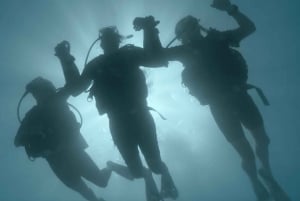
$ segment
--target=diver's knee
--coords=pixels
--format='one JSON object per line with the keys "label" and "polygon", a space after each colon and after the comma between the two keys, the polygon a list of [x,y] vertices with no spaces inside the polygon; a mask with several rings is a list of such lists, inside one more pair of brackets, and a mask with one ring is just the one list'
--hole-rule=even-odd
{"label": "diver's knee", "polygon": [[256,141],[256,146],[259,147],[265,147],[269,146],[271,140],[270,139],[267,135],[263,135],[263,136],[258,137]]}
{"label": "diver's knee", "polygon": [[266,146],[268,146],[270,143],[270,139],[267,134],[265,130],[264,126],[261,126],[257,127],[255,129],[251,129],[251,131],[253,134],[254,139],[255,139],[257,145]]}
{"label": "diver's knee", "polygon": [[151,171],[156,174],[162,174],[162,172],[160,168],[155,166],[151,167],[150,166]]}
{"label": "diver's knee", "polygon": [[269,157],[267,156],[268,154],[268,149],[270,142],[269,138],[262,140],[256,142],[256,149],[255,151],[257,156],[261,159],[268,159],[265,157]]}
{"label": "diver's knee", "polygon": [[240,138],[239,140],[231,141],[231,143],[236,150],[239,154],[242,159],[242,161],[246,163],[248,162],[255,161],[255,156],[253,150],[250,145],[246,138]]}
{"label": "diver's knee", "polygon": [[249,174],[251,175],[255,175],[256,173],[256,164],[254,156],[252,159],[252,157],[247,159],[242,160],[242,164],[241,165],[243,170]]}
{"label": "diver's knee", "polygon": [[252,172],[253,174],[256,170],[256,164],[254,152],[251,150],[252,151],[248,151],[243,155],[241,165],[244,171],[248,172],[248,173]]}

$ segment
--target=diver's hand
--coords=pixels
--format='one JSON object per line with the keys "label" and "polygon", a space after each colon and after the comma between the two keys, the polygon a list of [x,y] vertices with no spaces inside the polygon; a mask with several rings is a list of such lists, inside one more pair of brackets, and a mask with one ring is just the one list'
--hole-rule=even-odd
{"label": "diver's hand", "polygon": [[71,54],[70,56],[70,43],[67,41],[65,40],[56,45],[55,50],[55,56],[56,56],[60,59],[62,60],[70,58]]}
{"label": "diver's hand", "polygon": [[153,16],[149,16],[145,17],[136,17],[133,21],[133,26],[136,31],[140,31],[142,29],[147,29],[156,28],[154,27],[160,23],[160,22],[155,20]]}
{"label": "diver's hand", "polygon": [[213,4],[212,2],[211,7],[215,8],[222,11],[228,11],[230,10],[232,5],[230,1],[228,0],[213,0]]}

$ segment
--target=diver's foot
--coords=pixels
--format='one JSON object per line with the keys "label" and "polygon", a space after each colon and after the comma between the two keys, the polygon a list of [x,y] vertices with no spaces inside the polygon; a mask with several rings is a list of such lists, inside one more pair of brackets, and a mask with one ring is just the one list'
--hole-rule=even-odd
{"label": "diver's foot", "polygon": [[167,179],[162,177],[161,188],[161,193],[160,193],[163,198],[170,198],[174,200],[178,198],[178,194],[179,194],[177,189],[172,179],[171,178]]}
{"label": "diver's foot", "polygon": [[276,181],[272,175],[267,171],[264,169],[259,169],[259,174],[263,180],[269,190],[270,193],[272,198],[275,200],[273,201],[291,201],[291,200],[287,194]]}

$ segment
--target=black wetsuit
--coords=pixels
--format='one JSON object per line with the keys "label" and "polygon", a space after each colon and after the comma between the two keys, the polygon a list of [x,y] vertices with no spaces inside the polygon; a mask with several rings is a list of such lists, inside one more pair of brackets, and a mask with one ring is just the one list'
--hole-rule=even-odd
{"label": "black wetsuit", "polygon": [[[174,47],[165,50],[165,55],[168,60],[176,60],[182,62],[185,68],[182,73],[182,82],[189,90],[190,94],[197,98],[202,105],[209,105],[214,119],[225,136],[230,141],[235,141],[245,137],[242,129],[242,125],[251,130],[263,127],[263,121],[261,115],[253,101],[247,92],[247,64],[239,52],[231,47],[237,46],[239,41],[229,34],[231,32],[221,32],[211,29],[205,37],[199,41],[195,41],[191,44]],[[260,140],[268,141],[268,136],[257,136],[253,135]]]}
{"label": "black wetsuit", "polygon": [[149,64],[149,60],[146,59],[144,49],[128,45],[121,48],[114,53],[109,55],[101,55],[92,60],[83,71],[81,78],[89,80],[93,80],[93,85],[91,89],[91,94],[96,98],[96,105],[100,115],[106,113],[108,114],[111,133],[114,141],[127,165],[131,171],[133,175],[138,177],[142,176],[142,163],[139,154],[138,147],[142,151],[149,166],[152,171],[159,173],[161,172],[161,161],[156,134],[156,128],[152,117],[149,112],[146,99],[148,94],[145,76],[139,66]]}
{"label": "black wetsuit", "polygon": [[42,157],[46,159],[49,165],[58,178],[67,186],[72,189],[77,191],[89,200],[97,200],[95,196],[82,179],[83,177],[101,187],[106,187],[108,179],[96,165],[84,150],[87,148],[87,144],[80,132],[80,125],[76,120],[75,116],[71,111],[66,101],[67,97],[69,97],[59,92],[52,96],[46,101],[33,107],[26,115],[21,124],[17,133],[16,140],[20,146],[24,146],[29,157]]}
{"label": "black wetsuit", "polygon": [[[127,166],[125,171],[128,172],[128,168],[132,178],[141,178],[145,179],[147,199],[153,196],[159,199],[160,195],[154,182],[150,172],[161,174],[161,191],[164,197],[178,197],[178,193],[167,167],[161,159],[157,140],[155,124],[147,105],[147,100],[148,93],[145,76],[139,66],[152,67],[156,67],[164,65],[164,61],[161,57],[161,51],[156,49],[161,46],[158,36],[158,31],[154,28],[144,30],[144,49],[130,45],[126,45],[120,48],[116,47],[111,49],[103,45],[112,42],[107,39],[101,37],[101,46],[105,53],[95,58],[86,65],[81,76],[74,62],[74,57],[70,55],[63,42],[57,46],[57,50],[61,50],[68,53],[67,55],[63,54],[59,56],[67,82],[67,88],[71,90],[74,97],[88,88],[91,83],[93,84],[90,90],[90,96],[95,97],[97,107],[99,114],[107,114],[111,133],[113,140],[124,160]],[[147,170],[142,164],[141,158],[139,154],[140,149],[151,171]],[[114,168],[114,172],[120,172],[120,168]],[[120,41],[114,41],[113,45]],[[124,167],[117,166],[123,169]]]}

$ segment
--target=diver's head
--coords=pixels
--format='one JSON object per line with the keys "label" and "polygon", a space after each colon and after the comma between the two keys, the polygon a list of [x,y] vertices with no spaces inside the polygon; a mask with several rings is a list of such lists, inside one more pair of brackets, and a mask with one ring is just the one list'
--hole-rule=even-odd
{"label": "diver's head", "polygon": [[43,102],[47,100],[50,96],[54,95],[56,91],[56,89],[52,82],[51,82],[48,80],[41,77],[38,77],[34,79],[26,85],[26,90],[29,94],[30,92],[36,100],[38,104]]}
{"label": "diver's head", "polygon": [[198,19],[190,15],[187,16],[178,21],[175,28],[175,32],[177,39],[181,41],[184,44],[190,43],[194,41],[196,41],[204,37],[201,34],[201,30]]}
{"label": "diver's head", "polygon": [[105,27],[99,30],[99,38],[101,41],[100,45],[104,52],[105,53],[110,53],[115,51],[118,50],[122,39],[122,37],[115,26],[108,26],[110,27]]}

